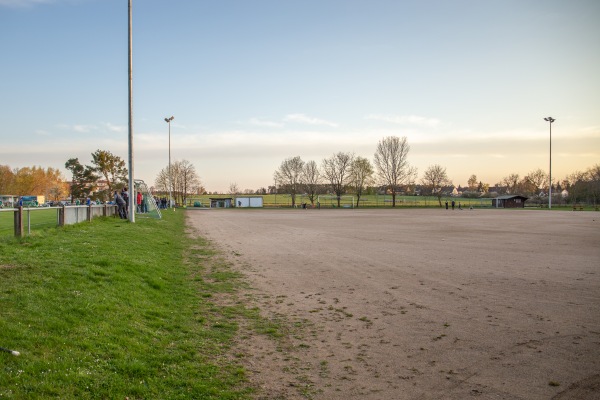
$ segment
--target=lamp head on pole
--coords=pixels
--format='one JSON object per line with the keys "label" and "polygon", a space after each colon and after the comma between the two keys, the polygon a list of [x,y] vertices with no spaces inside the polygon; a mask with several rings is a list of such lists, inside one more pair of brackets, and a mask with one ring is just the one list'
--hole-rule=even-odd
{"label": "lamp head on pole", "polygon": [[551,123],[555,122],[555,119],[551,117],[546,117],[548,118],[544,118],[544,120],[549,122]]}
{"label": "lamp head on pole", "polygon": [[173,119],[174,121],[174,116],[169,117],[171,118],[164,118],[165,122],[170,123]]}

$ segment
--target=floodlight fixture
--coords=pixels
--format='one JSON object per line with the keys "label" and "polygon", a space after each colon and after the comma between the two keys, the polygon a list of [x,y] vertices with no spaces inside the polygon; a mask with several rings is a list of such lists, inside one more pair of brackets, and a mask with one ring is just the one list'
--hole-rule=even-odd
{"label": "floodlight fixture", "polygon": [[168,130],[169,135],[168,138],[168,142],[169,146],[168,147],[169,160],[168,169],[168,179],[169,203],[169,207],[173,207],[172,195],[172,191],[171,186],[172,188],[171,166],[171,121],[174,120],[174,116],[170,116],[172,117],[166,117],[164,118],[165,122],[167,122],[169,127]]}
{"label": "floodlight fixture", "polygon": [[557,120],[551,117],[547,117],[543,119],[548,122],[549,122],[549,137],[550,141],[549,146],[549,187],[548,208],[551,209],[552,205],[552,139],[551,141],[552,137],[551,135],[552,131],[552,123],[556,121]]}

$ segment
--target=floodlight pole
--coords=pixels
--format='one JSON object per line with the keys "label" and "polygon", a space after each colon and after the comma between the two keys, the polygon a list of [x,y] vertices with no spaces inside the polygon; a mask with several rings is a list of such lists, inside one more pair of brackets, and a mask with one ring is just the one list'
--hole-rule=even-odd
{"label": "floodlight pole", "polygon": [[168,181],[169,189],[168,187],[169,193],[169,207],[173,207],[172,197],[172,193],[171,186],[172,188],[171,166],[171,131],[170,126],[171,128],[171,121],[175,118],[172,116],[169,118],[164,118],[164,119],[168,124],[168,133],[169,131],[168,142],[169,159],[168,166]]}
{"label": "floodlight pole", "polygon": [[555,119],[551,117],[544,118],[544,120],[548,122],[549,122],[549,133],[550,133],[549,137],[550,141],[549,146],[549,202],[548,200],[549,209],[551,209],[552,205],[552,152],[552,148],[551,131],[552,123],[555,122]]}
{"label": "floodlight pole", "polygon": [[128,178],[129,197],[128,212],[130,222],[135,222],[135,209],[134,202],[135,204],[134,187],[134,168],[133,145],[133,123],[132,100],[132,0],[128,0],[128,96],[129,94],[128,103],[128,168],[129,173]]}

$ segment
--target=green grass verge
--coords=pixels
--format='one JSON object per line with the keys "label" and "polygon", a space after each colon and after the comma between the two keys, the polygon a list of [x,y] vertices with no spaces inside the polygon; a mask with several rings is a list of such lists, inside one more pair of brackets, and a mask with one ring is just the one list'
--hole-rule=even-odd
{"label": "green grass verge", "polygon": [[[396,208],[400,209],[409,208],[439,208],[439,203],[437,197],[431,196],[410,196],[398,195],[396,198]],[[370,194],[361,196],[359,208],[392,208],[392,195],[376,195]],[[442,207],[447,200],[450,204],[453,199],[458,207],[458,202],[460,202],[463,208],[492,208],[492,198],[473,198],[451,197],[442,197]],[[275,207],[280,208],[291,207],[291,196],[288,194],[280,194],[276,195],[255,195],[263,198],[263,203],[265,207]],[[210,204],[210,198],[246,197],[254,195],[239,195],[223,194],[221,195],[195,195],[187,198],[188,206],[192,206],[197,201],[208,207]],[[321,202],[322,208],[332,208],[338,204],[335,200],[328,199]],[[553,204],[552,210],[573,210],[572,205],[567,205]],[[310,203],[308,196],[296,195],[296,204],[300,206],[303,202]],[[544,209],[536,205],[527,205],[527,207]],[[595,207],[587,206],[582,210],[593,210]],[[353,200],[356,201],[356,195]]]}
{"label": "green grass verge", "polygon": [[[437,197],[427,196],[402,196],[398,195],[396,198],[396,207],[439,207]],[[392,208],[392,195],[362,195],[359,206],[366,208]],[[279,194],[277,195],[256,195],[263,198],[264,207],[291,207],[291,196],[288,194]],[[188,197],[188,205],[193,206],[194,202],[198,201],[207,207],[210,206],[210,198],[243,197],[254,196],[252,195],[236,195],[225,194],[221,195],[196,195]],[[450,202],[451,200],[460,201],[464,206],[483,207],[491,207],[491,199],[480,199],[452,198],[442,198],[442,203],[447,200]],[[334,200],[329,199],[322,201],[322,207],[329,208],[338,203]],[[308,196],[296,195],[296,201],[298,205],[303,202],[310,203]],[[344,202],[349,202],[345,198]],[[356,195],[353,200],[356,201]],[[315,205],[317,200],[315,199]]]}
{"label": "green grass verge", "polygon": [[[92,222],[38,232],[22,239],[0,238],[0,346],[20,351],[21,357],[0,351],[0,398],[17,399],[53,398],[68,399],[150,399],[231,399],[248,398],[252,392],[245,381],[245,371],[229,357],[228,352],[237,335],[240,319],[249,320],[257,333],[270,324],[263,322],[256,309],[248,309],[238,301],[229,306],[219,305],[215,299],[235,293],[241,282],[239,278],[207,243],[200,239],[189,239],[184,232],[184,212],[167,213],[162,220],[145,219],[133,224],[112,218],[100,218]],[[278,332],[276,327],[261,333],[272,334]]]}
{"label": "green grass verge", "polygon": [[[35,208],[30,210],[24,209],[23,221],[25,233],[27,234],[29,225],[31,231],[56,227],[58,223],[58,209],[52,208]],[[0,237],[14,234],[14,212],[6,210],[1,212],[0,213]]]}

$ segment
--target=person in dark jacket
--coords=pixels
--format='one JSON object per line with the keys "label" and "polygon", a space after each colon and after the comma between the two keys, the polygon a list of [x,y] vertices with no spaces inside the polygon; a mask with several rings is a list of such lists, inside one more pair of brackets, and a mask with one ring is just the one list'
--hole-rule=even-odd
{"label": "person in dark jacket", "polygon": [[126,202],[123,198],[118,192],[119,191],[115,191],[114,196],[115,203],[117,206],[118,213],[121,219],[127,219],[127,213]]}

